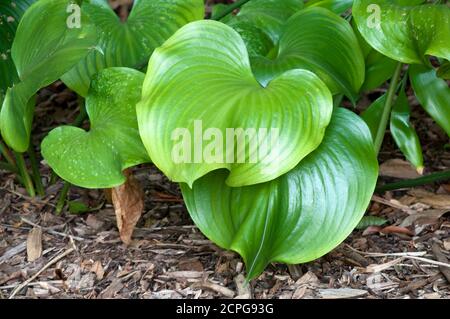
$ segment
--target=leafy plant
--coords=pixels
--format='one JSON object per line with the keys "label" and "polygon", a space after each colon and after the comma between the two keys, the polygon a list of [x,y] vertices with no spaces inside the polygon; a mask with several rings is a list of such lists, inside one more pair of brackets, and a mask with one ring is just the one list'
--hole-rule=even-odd
{"label": "leafy plant", "polygon": [[[135,0],[127,20],[122,22],[105,0],[83,1],[79,11],[79,27],[68,26],[68,8],[77,3],[67,0],[28,0],[16,8],[0,1],[0,35],[7,40],[0,42],[0,54],[11,51],[12,59],[0,60],[0,89],[6,93],[0,115],[0,128],[4,141],[17,152],[15,161],[1,142],[0,150],[8,162],[0,162],[0,167],[19,171],[24,185],[32,184],[21,153],[29,150],[36,91],[59,79],[85,99],[76,124],[53,129],[43,141],[41,147],[43,157],[57,175],[67,181],[57,206],[62,207],[71,184],[87,188],[107,188],[114,204],[121,238],[127,244],[144,207],[143,193],[131,170],[136,165],[152,162],[173,181],[179,182],[190,215],[201,231],[218,246],[238,252],[246,262],[248,279],[256,278],[270,262],[303,263],[322,256],[341,243],[360,222],[375,189],[378,173],[377,157],[389,122],[392,136],[409,161],[421,172],[424,165],[419,138],[410,120],[411,111],[407,96],[408,82],[423,107],[450,136],[449,89],[447,83],[450,55],[450,9],[443,5],[425,4],[421,1],[387,0],[242,0],[229,5],[214,6],[212,18],[221,21],[201,21],[205,13],[203,0]],[[389,89],[360,116],[340,106],[344,95],[355,105],[363,92],[377,88],[390,79]],[[69,210],[82,213],[89,208],[71,200]],[[37,162],[30,153],[34,181],[39,181]],[[15,20],[3,27],[3,20],[11,14]],[[265,130],[266,135],[251,135],[249,130]],[[29,4],[28,8],[17,28],[17,22]],[[89,129],[82,128],[87,116]],[[445,171],[435,178],[447,178]]]}

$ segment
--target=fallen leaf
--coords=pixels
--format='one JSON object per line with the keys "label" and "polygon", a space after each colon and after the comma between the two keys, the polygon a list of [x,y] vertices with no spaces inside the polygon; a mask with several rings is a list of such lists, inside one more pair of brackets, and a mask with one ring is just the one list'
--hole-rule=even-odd
{"label": "fallen leaf", "polygon": [[100,220],[93,214],[89,214],[87,218],[86,219],[86,224],[90,227],[95,230],[98,230],[102,228],[104,224],[104,222]]}
{"label": "fallen leaf", "polygon": [[414,232],[411,231],[411,230],[404,227],[396,226],[387,226],[380,230],[381,233],[388,234],[392,234],[392,233],[409,235],[410,236],[414,236]]}
{"label": "fallen leaf", "polygon": [[41,257],[42,253],[42,229],[39,227],[34,227],[29,233],[27,239],[27,258],[28,262],[32,262],[36,260]]}
{"label": "fallen leaf", "polygon": [[366,295],[368,292],[365,290],[358,289],[344,288],[341,288],[337,289],[319,289],[319,293],[322,298],[325,299],[343,299],[359,297]]}
{"label": "fallen leaf", "polygon": [[408,162],[401,159],[392,159],[385,162],[380,165],[380,174],[381,176],[398,178],[403,179],[410,179],[417,178],[421,176],[412,165]]}
{"label": "fallen leaf", "polygon": [[450,209],[450,195],[440,194],[434,194],[430,192],[420,189],[414,189],[410,191],[410,194],[416,197],[418,201],[433,207],[433,208],[444,209]]}
{"label": "fallen leaf", "polygon": [[128,169],[125,173],[127,177],[126,182],[122,185],[112,189],[112,200],[114,207],[121,240],[127,245],[131,243],[131,239],[134,228],[143,212],[144,206],[144,193],[138,181],[134,177]]}

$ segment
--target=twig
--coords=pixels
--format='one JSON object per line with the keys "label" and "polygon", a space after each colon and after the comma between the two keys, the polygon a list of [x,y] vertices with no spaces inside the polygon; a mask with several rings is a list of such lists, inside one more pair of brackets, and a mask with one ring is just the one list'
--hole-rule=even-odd
{"label": "twig", "polygon": [[29,284],[35,279],[42,273],[51,266],[74,251],[75,247],[73,246],[65,251],[65,252],[54,258],[50,261],[34,275],[24,282],[15,288],[11,294],[8,299],[12,299],[19,292]]}
{"label": "twig", "polygon": [[[435,242],[432,246],[432,251],[438,261],[443,263],[447,263],[448,261],[447,257],[442,253],[438,244],[436,243]],[[450,284],[450,269],[448,269],[442,266],[439,266],[439,269],[441,272],[445,277]]]}

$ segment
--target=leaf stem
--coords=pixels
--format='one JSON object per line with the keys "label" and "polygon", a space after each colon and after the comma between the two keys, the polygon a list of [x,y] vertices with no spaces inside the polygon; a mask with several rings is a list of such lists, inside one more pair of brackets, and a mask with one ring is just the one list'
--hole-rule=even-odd
{"label": "leaf stem", "polygon": [[16,167],[15,162],[9,150],[5,144],[4,145],[3,141],[0,141],[0,152],[8,163],[13,166]]}
{"label": "leaf stem", "polygon": [[15,155],[18,169],[24,185],[30,197],[34,197],[37,195],[36,194],[32,180],[28,172],[23,155],[22,153],[15,152]]}
{"label": "leaf stem", "polygon": [[56,214],[59,215],[60,215],[64,207],[66,200],[67,195],[71,186],[71,184],[67,182],[65,182],[63,187],[62,189],[56,205]]}
{"label": "leaf stem", "polygon": [[431,174],[416,179],[406,180],[401,181],[380,186],[376,188],[376,192],[383,192],[392,190],[396,190],[404,188],[408,188],[412,187],[419,186],[445,180],[450,180],[450,170],[446,170],[448,171],[444,171]]}
{"label": "leaf stem", "polygon": [[45,191],[42,182],[41,175],[39,169],[39,164],[36,157],[35,151],[31,142],[29,147],[28,154],[30,161],[32,171],[32,175],[36,189],[38,195],[41,196],[45,196]]}
{"label": "leaf stem", "polygon": [[379,154],[385,134],[387,126],[392,109],[395,99],[395,95],[400,77],[401,72],[403,65],[402,63],[398,63],[397,67],[391,80],[388,91],[381,119],[379,124],[374,143],[376,154]]}
{"label": "leaf stem", "polygon": [[212,17],[210,19],[218,21],[225,17],[231,13],[235,10],[239,8],[246,3],[250,1],[251,0],[238,0],[232,4],[228,5],[226,9],[223,10],[223,11]]}

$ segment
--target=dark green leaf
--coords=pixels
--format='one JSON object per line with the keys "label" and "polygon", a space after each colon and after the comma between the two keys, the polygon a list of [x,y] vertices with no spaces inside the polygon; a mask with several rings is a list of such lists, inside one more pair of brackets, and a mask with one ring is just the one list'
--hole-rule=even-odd
{"label": "dark green leaf", "polygon": [[365,229],[370,226],[381,226],[387,223],[387,221],[385,218],[374,216],[364,216],[359,223],[356,228],[356,229],[360,230]]}

